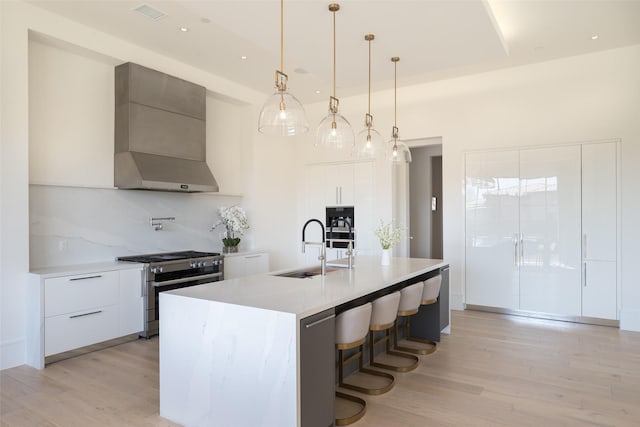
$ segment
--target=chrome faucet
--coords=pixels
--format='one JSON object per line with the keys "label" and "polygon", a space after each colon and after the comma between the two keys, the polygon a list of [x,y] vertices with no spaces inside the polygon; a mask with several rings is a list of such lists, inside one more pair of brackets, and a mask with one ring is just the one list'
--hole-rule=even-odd
{"label": "chrome faucet", "polygon": [[[353,236],[352,227],[350,222],[348,219],[344,221],[346,225],[347,224],[349,232],[347,241],[348,243],[347,249],[345,253],[348,258],[348,268],[352,270],[353,264],[353,241],[354,243]],[[329,237],[330,247],[333,248],[334,241],[339,242],[344,242],[346,239],[333,239],[333,229],[334,225],[337,225],[338,219],[334,218],[331,223],[329,229]]]}
{"label": "chrome faucet", "polygon": [[[304,225],[302,231],[302,253],[305,253],[306,247],[307,245],[320,246],[320,254],[318,258],[321,262],[321,272],[323,276],[326,274],[326,257],[325,234],[325,229],[323,224],[320,220],[316,219],[309,219]],[[307,242],[305,238],[305,234],[307,226],[314,221],[319,224],[322,230],[322,242]]]}

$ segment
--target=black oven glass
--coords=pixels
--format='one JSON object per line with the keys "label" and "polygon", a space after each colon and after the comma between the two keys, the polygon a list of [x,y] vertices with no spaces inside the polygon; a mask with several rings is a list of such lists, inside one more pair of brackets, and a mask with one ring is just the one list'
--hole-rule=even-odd
{"label": "black oven glass", "polygon": [[[161,292],[184,288],[218,281],[220,280],[220,277],[216,277],[204,279],[194,280],[186,282],[167,285],[153,286],[153,291],[155,294],[155,318],[152,320],[159,320],[159,293]],[[180,275],[179,278],[185,277],[184,275]],[[202,270],[208,270],[211,268],[201,269]],[[212,272],[217,272],[217,266],[215,271]],[[171,274],[169,273],[161,273],[164,274]],[[170,280],[169,278],[164,280]]]}

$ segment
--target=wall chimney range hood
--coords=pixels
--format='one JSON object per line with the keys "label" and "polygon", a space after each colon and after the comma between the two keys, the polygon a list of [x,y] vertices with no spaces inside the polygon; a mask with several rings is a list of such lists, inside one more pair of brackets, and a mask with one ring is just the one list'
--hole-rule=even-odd
{"label": "wall chimney range hood", "polygon": [[114,186],[123,189],[137,189],[188,192],[218,192],[218,185],[206,163],[206,88],[130,62],[115,67],[115,135]]}

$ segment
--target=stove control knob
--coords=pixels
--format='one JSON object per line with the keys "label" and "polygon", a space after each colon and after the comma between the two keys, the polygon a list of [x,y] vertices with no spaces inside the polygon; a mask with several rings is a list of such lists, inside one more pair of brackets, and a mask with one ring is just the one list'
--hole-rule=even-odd
{"label": "stove control knob", "polygon": [[160,266],[159,265],[158,270],[161,274],[163,272],[163,268],[164,267]]}
{"label": "stove control knob", "polygon": [[200,262],[198,263],[199,267],[203,267],[207,264],[204,262]]}
{"label": "stove control knob", "polygon": [[190,268],[195,268],[197,267],[197,263],[192,261],[190,263]]}
{"label": "stove control knob", "polygon": [[157,268],[156,267],[152,267],[151,269],[151,273],[155,273],[154,274],[157,272]]}

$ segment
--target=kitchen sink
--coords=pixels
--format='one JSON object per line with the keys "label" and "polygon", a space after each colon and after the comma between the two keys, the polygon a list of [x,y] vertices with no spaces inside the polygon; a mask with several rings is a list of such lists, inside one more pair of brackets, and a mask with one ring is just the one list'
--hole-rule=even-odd
{"label": "kitchen sink", "polygon": [[[299,270],[277,274],[273,276],[283,277],[298,278],[309,278],[321,274],[321,268],[316,268],[314,269],[309,269]],[[326,273],[338,270],[338,268],[326,268]]]}

